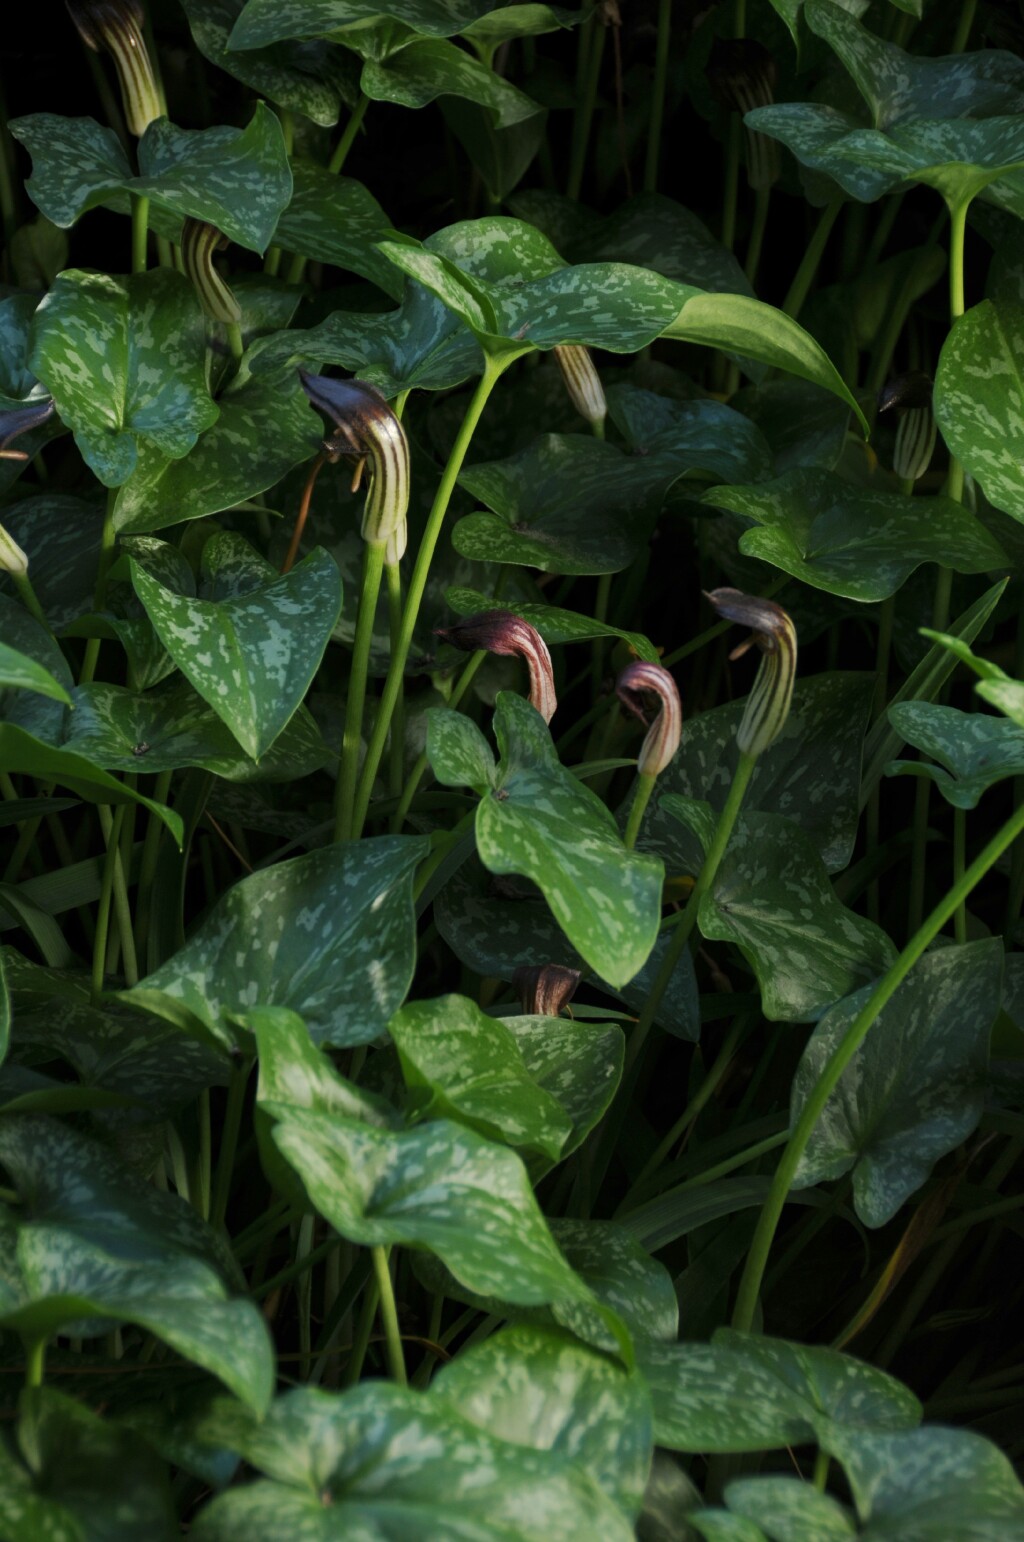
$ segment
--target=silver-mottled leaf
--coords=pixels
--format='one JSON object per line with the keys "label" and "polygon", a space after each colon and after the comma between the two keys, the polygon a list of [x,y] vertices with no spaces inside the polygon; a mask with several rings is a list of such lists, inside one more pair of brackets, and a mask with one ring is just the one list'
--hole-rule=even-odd
{"label": "silver-mottled leaf", "polygon": [[955,321],[943,346],[936,377],[934,397],[935,419],[950,449],[977,480],[992,504],[1024,522],[1024,307],[1011,301],[983,300]]}
{"label": "silver-mottled leaf", "polygon": [[896,1379],[875,1368],[832,1349],[804,1346],[779,1339],[718,1329],[711,1344],[638,1344],[638,1365],[652,1390],[656,1443],[678,1451],[743,1452],[823,1441],[831,1431],[850,1427],[889,1430],[910,1428],[919,1422],[922,1408],[913,1394]]}
{"label": "silver-mottled leaf", "polygon": [[[939,948],[922,958],[886,1004],[839,1081],[813,1131],[797,1173],[796,1186],[806,1186],[853,1170],[854,1203],[859,1216],[869,1226],[883,1226],[927,1179],[936,1161],[962,1143],[976,1126],[982,1114],[989,1035],[1000,1006],[1003,949],[1000,939]],[[818,1025],[804,1052],[792,1085],[792,1117],[795,1122],[832,1053],[871,992],[868,986],[837,1005]]]}
{"label": "silver-mottled leaf", "polygon": [[132,583],[169,655],[196,690],[226,724],[250,758],[258,761],[277,739],[299,707],[322,659],[341,606],[341,579],[332,557],[318,548],[292,570],[241,596],[214,601],[176,594],[160,585],[141,565],[132,564]]}
{"label": "silver-mottled leaf", "polygon": [[382,837],[352,844],[335,844],[247,876],[223,896],[182,949],[123,998],[173,1018],[181,1006],[223,1043],[234,1043],[230,1017],[258,1006],[287,1006],[303,1016],[315,1042],[344,1046],[373,1042],[401,1003],[412,977],[415,954],[415,927],[411,894],[413,870],[428,849],[421,837]]}
{"label": "silver-mottled leaf", "polygon": [[501,1440],[542,1451],[552,1451],[584,1469],[630,1519],[639,1511],[651,1461],[652,1443],[650,1400],[643,1382],[606,1357],[555,1330],[520,1324],[503,1328],[484,1343],[470,1348],[440,1370],[431,1384],[430,1397],[450,1404],[463,1418]]}
{"label": "silver-mottled leaf", "polygon": [[191,284],[179,274],[163,269],[122,278],[77,269],[61,273],[34,315],[31,367],[53,396],[61,417],[72,429],[84,458],[106,486],[121,486],[135,469],[139,438],[170,459],[183,458],[218,417],[218,408],[207,391],[205,372],[205,324]]}
{"label": "silver-mottled leaf", "polygon": [[[244,1429],[238,1442],[248,1463],[269,1477],[230,1491],[202,1509],[191,1534],[199,1542],[355,1542],[451,1542],[467,1537],[483,1542],[576,1542],[587,1536],[606,1542],[630,1542],[633,1530],[619,1510],[584,1472],[556,1453],[514,1446],[481,1430],[433,1397],[377,1381],[338,1395],[304,1387],[279,1398],[261,1427]],[[231,1440],[231,1424],[225,1425],[223,1440]]]}

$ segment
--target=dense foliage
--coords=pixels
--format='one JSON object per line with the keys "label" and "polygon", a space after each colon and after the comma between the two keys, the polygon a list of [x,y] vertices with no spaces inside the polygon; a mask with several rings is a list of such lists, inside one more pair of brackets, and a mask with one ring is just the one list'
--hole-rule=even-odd
{"label": "dense foliage", "polygon": [[489,0],[182,0],[67,0],[67,11],[5,19],[0,330],[0,1304],[6,1425],[0,1444],[2,1542],[281,1539],[665,1542],[1003,1542],[1024,1535],[1021,1308],[1024,791],[1024,21],[1017,6],[936,0],[606,0],[579,8]]}

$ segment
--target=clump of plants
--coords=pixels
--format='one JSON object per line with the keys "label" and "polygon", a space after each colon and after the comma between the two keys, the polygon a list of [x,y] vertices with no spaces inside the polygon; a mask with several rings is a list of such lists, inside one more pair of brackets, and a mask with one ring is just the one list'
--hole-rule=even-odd
{"label": "clump of plants", "polygon": [[0,312],[0,1306],[6,1426],[0,1449],[0,1534],[10,1542],[344,1538],[692,1542],[1003,1542],[1023,1535],[1020,1339],[1024,848],[1024,262],[1024,28],[1014,8],[917,0],[750,0],[571,7],[461,0],[67,0],[66,15],[18,18],[3,71]]}

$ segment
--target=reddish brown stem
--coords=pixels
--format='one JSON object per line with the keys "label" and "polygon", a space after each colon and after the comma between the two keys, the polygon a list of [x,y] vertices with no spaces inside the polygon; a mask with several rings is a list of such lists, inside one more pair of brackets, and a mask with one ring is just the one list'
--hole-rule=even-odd
{"label": "reddish brown stem", "polygon": [[293,566],[297,556],[302,536],[307,519],[315,482],[321,468],[329,457],[323,449],[317,456],[313,463],[304,488],[288,550],[280,569],[282,575],[287,574]]}

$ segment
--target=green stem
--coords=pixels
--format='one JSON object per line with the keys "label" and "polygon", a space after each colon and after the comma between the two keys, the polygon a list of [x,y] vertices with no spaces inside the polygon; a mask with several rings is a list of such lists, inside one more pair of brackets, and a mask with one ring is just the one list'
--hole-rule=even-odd
{"label": "green stem", "polygon": [[605,42],[605,30],[595,11],[585,25],[590,34],[581,91],[574,118],[569,174],[566,189],[567,196],[575,201],[579,199],[588,144],[590,137]]}
{"label": "green stem", "polygon": [[[428,765],[427,753],[422,753],[415,762],[393,816],[391,827],[392,833],[399,833]],[[453,711],[458,708],[478,670],[489,655],[487,650],[478,650],[470,656],[449,699],[448,705]]]}
{"label": "green stem", "polygon": [[771,190],[770,186],[758,187],[755,194],[755,209],[748,244],[745,268],[745,273],[751,288],[755,288],[755,282],[760,260],[770,200]]}
{"label": "green stem", "polygon": [[[357,135],[369,104],[369,98],[361,94],[329,162],[328,169],[332,174],[340,174]],[[292,284],[302,283],[308,258],[299,252],[293,255],[286,276],[286,282]]]}
{"label": "green stem", "polygon": [[91,991],[94,1004],[100,1000],[104,983],[104,962],[106,954],[114,882],[115,866],[119,860],[118,844],[124,815],[124,804],[118,806],[112,820],[102,872],[96,919],[96,933],[93,947]]}
{"label": "green stem", "polygon": [[633,849],[641,827],[644,814],[656,782],[656,776],[645,773],[638,773],[624,837],[624,844],[627,849]]}
{"label": "green stem", "polygon": [[23,574],[11,573],[15,588],[22,603],[37,622],[50,633],[51,628],[29,577],[28,573]]}
{"label": "green stem", "polygon": [[672,0],[659,0],[655,62],[643,187],[645,192],[657,191],[658,169],[668,74]]}
{"label": "green stem", "polygon": [[211,1211],[211,1222],[216,1228],[224,1224],[229,1197],[251,1063],[248,1058],[232,1067],[219,1149]]}
{"label": "green stem", "polygon": [[44,1335],[25,1342],[26,1355],[25,1388],[38,1388],[43,1385],[45,1369],[45,1359],[47,1340]]}
{"label": "green stem", "polygon": [[434,555],[446,512],[474,432],[490,394],[504,369],[511,360],[510,356],[502,361],[486,358],[483,373],[470,402],[443,473],[426,524],[407,592],[400,636],[393,651],[389,669],[357,792],[352,827],[353,839],[361,834],[391,721],[402,687],[405,667]]}
{"label": "green stem", "polygon": [[360,1378],[375,1318],[380,1293],[376,1279],[368,1283],[363,1300],[359,1318],[353,1337],[352,1353],[342,1378],[342,1387],[354,1386]]}
{"label": "green stem", "polygon": [[960,15],[950,52],[954,54],[962,53],[966,47],[974,21],[977,4],[977,0],[962,0]]}
{"label": "green stem", "polygon": [[783,302],[782,310],[794,320],[798,317],[819,267],[828,239],[844,200],[837,197],[825,205]]}
{"label": "green stem", "polygon": [[[391,727],[389,743],[389,792],[392,797],[400,797],[403,790],[405,722],[404,679],[401,684]],[[400,566],[396,563],[385,563],[385,573],[388,601],[390,647],[393,652],[397,646],[401,630],[402,610],[402,592]]]}
{"label": "green stem", "polygon": [[[959,884],[962,880],[966,864],[966,811],[961,808],[954,808],[953,821],[953,870],[954,884]],[[957,907],[954,918],[954,929],[955,941],[959,944],[967,943],[966,903],[963,899]]]}
{"label": "green stem", "polygon": [[240,323],[226,323],[225,330],[231,355],[236,363],[240,363],[244,353],[244,341],[241,329]]}
{"label": "green stem", "polygon": [[147,251],[149,208],[149,198],[143,195],[131,194],[132,241],[131,247],[132,257],[132,274],[143,274],[147,267]]}
{"label": "green stem", "polygon": [[[138,983],[139,975],[135,945],[132,916],[127,887],[125,862],[118,847],[118,838],[115,834],[114,821],[108,809],[100,806],[99,817],[102,831],[109,850],[110,843],[114,841],[113,903],[123,957],[125,982],[129,988]],[[121,807],[121,829],[125,825],[129,811],[127,805]]]}
{"label": "green stem", "polygon": [[964,250],[966,223],[970,200],[963,200],[960,204],[949,206],[950,229],[949,250],[950,312],[953,321],[964,314],[965,305],[964,296]]}
{"label": "green stem", "polygon": [[210,1216],[212,1165],[212,1131],[210,1097],[209,1088],[204,1088],[200,1094],[198,1107],[199,1141],[196,1193],[196,1205],[203,1220],[208,1220]]}
{"label": "green stem", "polygon": [[[105,602],[107,575],[112,564],[116,542],[116,533],[113,521],[113,515],[117,492],[117,488],[110,488],[108,492],[97,570],[97,575],[92,608],[97,612],[101,611]],[[79,684],[87,684],[93,680],[100,649],[100,638],[91,638],[86,641]]]}
{"label": "green stem", "polygon": [[1024,806],[1005,823],[925,921],[872,992],[828,1060],[795,1125],[777,1169],[759,1219],[748,1255],[733,1316],[733,1326],[742,1331],[751,1331],[762,1280],[775,1233],[798,1168],[813,1131],[841,1077],[879,1015],[913,967],[962,902],[1024,829]]}
{"label": "green stem", "polygon": [[721,1083],[747,1025],[747,1019],[739,1016],[729,1031],[715,1060],[705,1076],[702,1084],[644,1166],[632,1187],[637,1190],[655,1173],[671,1150],[683,1137],[699,1116]]}
{"label": "green stem", "polygon": [[824,1493],[827,1487],[830,1462],[829,1452],[819,1448],[816,1457],[814,1471],[812,1480],[815,1488]]}
{"label": "green stem", "polygon": [[340,769],[336,789],[334,839],[340,841],[352,839],[355,833],[353,811],[355,802],[361,735],[371,643],[383,570],[386,545],[380,542],[366,542],[364,546],[362,588],[360,595],[348,688]]}
{"label": "green stem", "polygon": [[380,1299],[380,1308],[385,1334],[388,1362],[392,1379],[402,1386],[407,1385],[407,1376],[389,1263],[389,1250],[376,1245],[372,1250],[373,1269]]}
{"label": "green stem", "polygon": [[633,1061],[646,1038],[676,966],[683,954],[696,921],[701,900],[712,886],[732,833],[743,799],[756,765],[756,758],[741,752],[725,804],[722,809],[714,835],[695,885],[673,936],[630,1041],[628,1060]]}
{"label": "green stem", "polygon": [[[152,897],[161,835],[165,827],[156,813],[150,812],[142,849],[136,895],[135,928],[136,947],[139,956],[143,956],[147,946]],[[166,771],[158,775],[152,794],[153,801],[166,804],[169,796],[173,773]]]}

